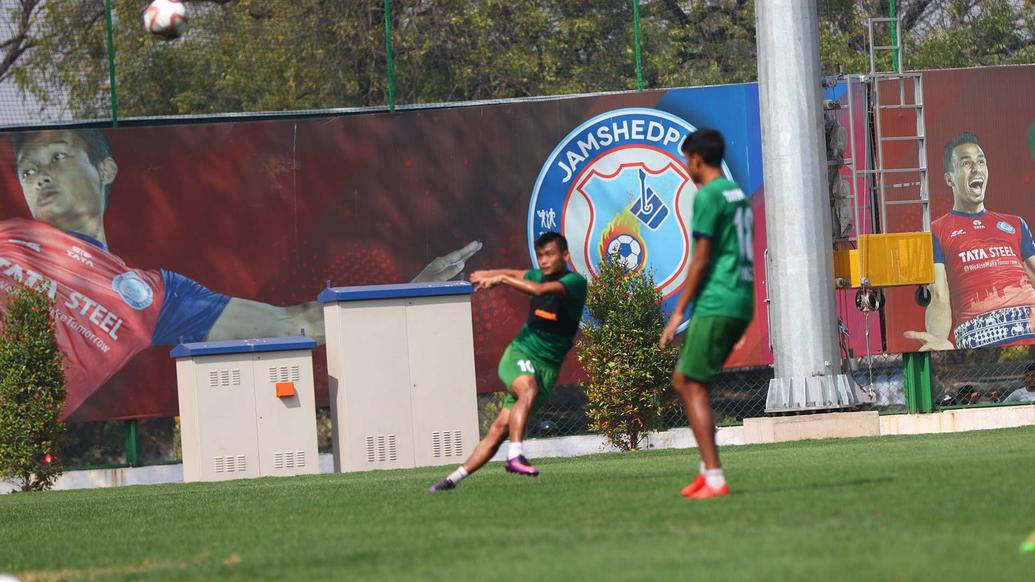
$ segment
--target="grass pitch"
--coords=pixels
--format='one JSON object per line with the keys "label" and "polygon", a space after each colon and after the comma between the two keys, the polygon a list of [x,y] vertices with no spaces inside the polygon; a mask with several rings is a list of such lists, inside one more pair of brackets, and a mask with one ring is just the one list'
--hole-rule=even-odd
{"label": "grass pitch", "polygon": [[354,579],[468,579],[875,580],[1035,580],[1035,554],[1018,553],[1019,542],[1035,527],[1035,427],[948,435],[838,440],[723,448],[722,455],[734,495],[710,501],[687,501],[678,495],[697,463],[696,451],[655,451],[539,461],[543,475],[536,479],[504,474],[501,463],[491,464],[453,491],[429,496],[424,489],[445,472],[440,469],[256,480],[214,484],[168,485],[0,496],[0,569],[28,580],[120,579],[229,579],[252,580]]}

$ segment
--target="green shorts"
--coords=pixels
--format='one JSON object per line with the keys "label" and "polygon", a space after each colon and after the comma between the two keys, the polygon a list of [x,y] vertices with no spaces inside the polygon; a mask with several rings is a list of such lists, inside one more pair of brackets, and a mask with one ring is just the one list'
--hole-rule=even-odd
{"label": "green shorts", "polygon": [[689,379],[705,383],[711,383],[720,371],[733,348],[743,335],[749,323],[745,320],[721,316],[693,316],[689,322],[684,343],[676,369]]}
{"label": "green shorts", "polygon": [[511,408],[517,401],[511,389],[514,381],[521,376],[531,376],[535,379],[538,390],[537,396],[533,402],[531,411],[532,415],[544,404],[548,401],[551,395],[559,373],[560,366],[549,365],[533,359],[512,342],[506,349],[499,363],[498,372],[500,378],[507,390],[507,395],[504,402],[504,407]]}

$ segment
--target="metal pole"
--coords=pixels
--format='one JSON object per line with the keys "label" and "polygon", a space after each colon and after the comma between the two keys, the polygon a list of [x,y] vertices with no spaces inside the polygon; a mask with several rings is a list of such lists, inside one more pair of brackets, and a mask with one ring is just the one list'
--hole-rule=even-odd
{"label": "metal pole", "polygon": [[125,434],[125,445],[126,463],[130,466],[137,466],[139,461],[138,458],[138,444],[137,439],[138,427],[137,420],[128,420],[124,422]]}
{"label": "metal pole", "polygon": [[[889,0],[889,17],[894,20],[891,23],[891,45],[894,46],[898,45],[898,23],[896,14],[897,9],[895,0]],[[893,61],[892,65],[896,73],[902,73],[902,64],[900,61],[900,50],[895,48],[892,55]]]}
{"label": "metal pole", "polygon": [[864,231],[860,222],[860,208],[861,204],[857,186],[858,177],[857,166],[861,157],[865,164],[865,155],[859,156],[856,148],[855,123],[855,116],[853,94],[852,76],[848,75],[846,78],[847,89],[849,139],[851,143],[851,182],[850,189],[853,203],[854,217],[853,216],[857,244]]}
{"label": "metal pole", "polygon": [[854,382],[841,372],[833,280],[831,215],[826,190],[826,163],[821,102],[817,0],[768,0],[756,3],[759,85],[766,205],[767,242],[772,265],[767,283],[770,294],[775,376],[769,387],[766,412],[830,410],[857,405]]}
{"label": "metal pole", "polygon": [[928,351],[923,353],[910,353],[904,354],[904,369],[905,391],[907,405],[909,413],[926,413],[933,412],[933,397],[931,367],[931,355]]}
{"label": "metal pole", "polygon": [[106,17],[107,39],[107,47],[109,70],[111,100],[112,122],[113,127],[118,127],[119,113],[116,83],[115,60],[114,42],[113,33],[113,22],[111,4],[111,0],[106,0]]}
{"label": "metal pole", "polygon": [[385,40],[387,60],[387,75],[389,108],[390,112],[395,110],[395,93],[394,62],[392,43],[391,8],[391,0],[384,0],[385,36]]}
{"label": "metal pole", "polygon": [[637,90],[641,92],[644,88],[642,71],[641,50],[640,29],[639,0],[632,0],[634,20],[634,34],[635,58],[637,81]]}

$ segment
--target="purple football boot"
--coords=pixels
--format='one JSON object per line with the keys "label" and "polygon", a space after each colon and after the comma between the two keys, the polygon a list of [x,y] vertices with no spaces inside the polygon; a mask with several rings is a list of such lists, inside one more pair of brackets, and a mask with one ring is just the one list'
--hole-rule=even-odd
{"label": "purple football boot", "polygon": [[456,484],[446,476],[439,481],[433,485],[428,489],[428,493],[438,493],[436,492],[451,490],[456,488]]}
{"label": "purple football boot", "polygon": [[520,455],[507,461],[505,468],[507,472],[534,477],[539,475],[539,470],[529,462],[527,458],[523,455]]}

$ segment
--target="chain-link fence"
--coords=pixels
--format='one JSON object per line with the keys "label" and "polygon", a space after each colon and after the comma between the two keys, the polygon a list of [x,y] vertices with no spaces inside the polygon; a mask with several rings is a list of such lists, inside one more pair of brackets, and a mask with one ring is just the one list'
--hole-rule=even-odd
{"label": "chain-link fence", "polygon": [[[1029,366],[1035,370],[1035,347],[1021,347],[933,353],[932,358],[933,399],[937,409],[1035,402],[1035,373],[1031,374],[1031,383],[1025,382],[1025,373]],[[712,400],[717,426],[739,425],[744,419],[764,416],[768,383],[774,377],[771,366],[726,370],[713,383]],[[67,467],[118,465],[127,464],[126,435],[127,425],[121,421],[70,425],[62,442]],[[844,371],[852,376],[863,391],[872,394],[873,402],[863,406],[883,412],[902,412],[906,410],[904,364],[902,354],[878,354],[845,361]],[[578,384],[558,385],[548,403],[532,418],[527,430],[529,438],[548,438],[592,433],[585,390]],[[175,462],[178,458],[176,426],[173,419],[140,419],[137,430],[137,464]],[[484,434],[502,407],[504,392],[478,394],[479,429]],[[329,409],[320,407],[317,411],[318,443],[322,454],[331,451],[331,426]],[[662,430],[687,426],[687,419],[677,404],[669,409],[660,424]]]}
{"label": "chain-link fence", "polygon": [[873,401],[864,406],[884,412],[901,412],[907,410],[906,393],[904,370],[904,362],[902,354],[876,354],[872,356],[856,358],[846,362],[844,371],[852,376],[862,391],[872,396]]}
{"label": "chain-link fence", "polygon": [[[768,385],[773,376],[772,368],[766,366],[731,370],[722,373],[714,382],[712,399],[717,424],[722,426],[739,424],[744,418],[763,416]],[[527,430],[529,438],[543,438],[593,433],[588,412],[588,402],[584,388],[578,384],[558,385],[549,400],[531,420]],[[479,415],[480,427],[483,435],[502,406],[504,393],[479,394]],[[687,426],[687,420],[682,410],[677,404],[666,409],[659,428],[663,430]]]}
{"label": "chain-link fence", "polygon": [[[618,0],[515,2],[508,0],[377,0],[338,2],[319,0],[186,0],[191,29],[172,41],[148,33],[141,18],[151,0],[0,0],[0,126],[167,116],[323,110],[358,107],[381,107],[754,81],[757,77],[754,0]],[[819,0],[818,9],[823,74],[867,72],[866,16],[888,16],[890,3],[883,0]],[[913,46],[949,27],[935,2],[906,21]],[[1005,41],[976,49],[968,58],[1015,63],[1021,49]],[[926,68],[954,66],[941,51],[934,48],[916,63]],[[1021,19],[1032,12],[1020,2],[1010,18]],[[970,19],[982,18],[983,10],[976,9]]]}
{"label": "chain-link fence", "polygon": [[[732,426],[740,424],[746,418],[765,416],[765,406],[769,383],[774,376],[772,366],[762,366],[725,370],[712,385],[712,401],[715,423],[719,426]],[[878,354],[871,357],[861,357],[845,362],[845,373],[852,375],[859,387],[873,396],[873,402],[865,404],[864,408],[888,412],[904,411],[906,407],[902,354]],[[578,384],[558,386],[551,398],[533,418],[527,430],[530,438],[566,436],[592,433],[585,390]],[[480,427],[483,435],[501,408],[504,393],[479,394],[479,415]],[[685,414],[677,404],[667,410],[660,425],[662,430],[689,426]]]}
{"label": "chain-link fence", "polygon": [[104,0],[2,0],[0,7],[0,126],[191,115],[328,110],[361,107],[380,107],[627,90],[672,83],[679,64],[668,32],[698,9],[688,3],[618,1],[517,3],[499,0],[438,0],[342,2],[315,0],[275,0],[260,2],[197,0],[186,2],[191,29],[173,41],[147,33],[141,17],[150,0],[110,0],[110,13]]}
{"label": "chain-link fence", "polygon": [[969,407],[1029,402],[1035,402],[1035,373],[1029,374],[1031,380],[1026,380],[1026,372],[1030,367],[1035,372],[1035,347],[1018,346],[994,349],[936,352],[932,354],[932,377],[933,403],[936,408]]}
{"label": "chain-link fence", "polygon": [[178,429],[175,418],[153,418],[130,421],[112,420],[114,421],[69,424],[60,438],[60,449],[66,469],[136,465],[150,465],[176,462],[180,459]]}

